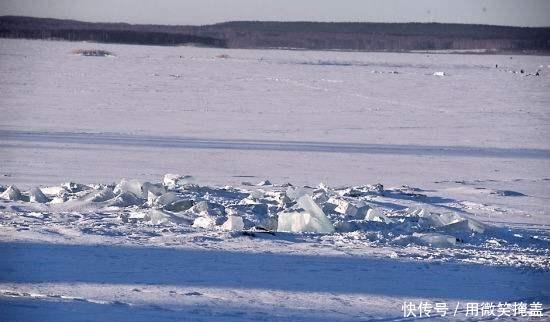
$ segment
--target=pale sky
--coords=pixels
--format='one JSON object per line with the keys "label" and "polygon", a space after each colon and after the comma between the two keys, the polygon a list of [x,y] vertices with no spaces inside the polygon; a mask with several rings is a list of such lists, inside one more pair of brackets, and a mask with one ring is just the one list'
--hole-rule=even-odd
{"label": "pale sky", "polygon": [[550,26],[550,0],[0,0],[0,15],[19,15],[81,20],[96,22],[121,22],[151,24],[174,24],[178,25],[193,24],[207,24],[226,21],[245,20],[321,21],[386,22],[444,22],[523,26]]}

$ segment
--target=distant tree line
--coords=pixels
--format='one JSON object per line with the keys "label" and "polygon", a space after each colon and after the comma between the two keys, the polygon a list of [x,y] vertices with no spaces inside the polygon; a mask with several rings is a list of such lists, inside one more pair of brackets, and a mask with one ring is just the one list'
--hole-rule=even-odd
{"label": "distant tree line", "polygon": [[147,45],[168,45],[197,44],[218,47],[226,47],[225,41],[222,39],[194,34],[189,28],[180,28],[168,26],[142,25],[134,25],[119,23],[92,23],[69,20],[25,17],[3,16],[0,20],[0,37],[11,38],[43,39],[54,40],[85,41],[90,41],[106,43],[138,44]]}
{"label": "distant tree line", "polygon": [[210,37],[198,36],[187,34],[168,33],[149,31],[125,30],[84,30],[76,29],[37,30],[30,29],[18,30],[8,30],[0,29],[0,36],[7,38],[47,39],[52,40],[87,41],[106,43],[135,44],[148,45],[178,45],[191,43],[217,47],[225,47],[225,41]]}
{"label": "distant tree line", "polygon": [[257,22],[251,21],[231,22],[202,26],[133,25],[122,23],[94,23],[65,20],[25,17],[3,16],[0,20],[0,37],[17,38],[81,40],[102,42],[159,45],[177,45],[191,43],[217,47],[238,48],[289,48],[363,50],[382,51],[437,50],[488,49],[499,51],[534,51],[545,52],[550,51],[550,28],[535,28],[456,24],[422,23],[337,23],[315,22]]}
{"label": "distant tree line", "polygon": [[550,51],[550,28],[535,28],[477,25],[426,23],[337,23],[315,22],[229,22],[201,27],[199,34],[226,39],[227,47],[243,48],[287,47],[313,49],[339,49],[389,51],[432,50],[487,49],[493,49],[499,51],[520,51],[524,50],[541,51]]}

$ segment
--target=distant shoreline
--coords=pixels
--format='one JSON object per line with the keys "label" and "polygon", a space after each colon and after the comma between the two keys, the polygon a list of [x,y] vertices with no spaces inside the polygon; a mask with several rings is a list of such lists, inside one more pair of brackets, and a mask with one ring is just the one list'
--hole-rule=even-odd
{"label": "distant shoreline", "polygon": [[1,16],[0,21],[0,38],[12,38],[77,41],[86,41],[102,43],[172,46],[189,45],[236,49],[322,50],[326,51],[387,52],[399,52],[437,54],[521,54],[550,55],[550,27],[515,27],[479,25],[426,23],[338,23],[316,22],[265,22],[253,21],[229,22],[203,26],[137,25],[122,23],[96,23],[67,20],[12,16]]}

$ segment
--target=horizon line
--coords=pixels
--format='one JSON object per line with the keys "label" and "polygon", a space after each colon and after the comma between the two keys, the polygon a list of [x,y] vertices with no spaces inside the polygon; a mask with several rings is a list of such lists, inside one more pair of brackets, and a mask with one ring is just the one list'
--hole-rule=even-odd
{"label": "horizon line", "polygon": [[71,21],[84,23],[101,24],[124,24],[132,26],[162,26],[185,27],[201,27],[212,26],[230,23],[240,23],[244,22],[261,23],[310,23],[333,24],[405,24],[426,24],[453,25],[476,26],[502,27],[507,28],[543,29],[550,28],[550,25],[544,26],[520,26],[514,25],[494,24],[472,23],[448,22],[439,22],[435,21],[427,22],[414,21],[402,22],[385,22],[363,21],[324,21],[302,20],[230,20],[218,22],[214,22],[209,24],[173,24],[151,23],[135,23],[123,21],[96,21],[62,18],[39,16],[15,15],[0,15],[0,18],[4,18],[8,17],[17,18],[48,19],[64,21]]}

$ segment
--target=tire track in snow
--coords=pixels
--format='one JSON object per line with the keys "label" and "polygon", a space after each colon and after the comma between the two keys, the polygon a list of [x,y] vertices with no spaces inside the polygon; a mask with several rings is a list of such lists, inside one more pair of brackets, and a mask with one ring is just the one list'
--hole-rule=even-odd
{"label": "tire track in snow", "polygon": [[[343,153],[427,156],[470,157],[503,158],[536,159],[550,159],[550,150],[542,149],[451,146],[409,145],[387,144],[352,143],[301,141],[266,140],[216,139],[208,139],[161,136],[146,136],[108,133],[39,132],[33,132],[4,130],[0,132],[0,147],[13,148],[11,142],[67,144],[84,145],[125,146],[159,148],[206,149],[265,151],[302,152]],[[47,146],[40,146],[47,149]]]}

